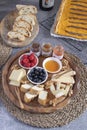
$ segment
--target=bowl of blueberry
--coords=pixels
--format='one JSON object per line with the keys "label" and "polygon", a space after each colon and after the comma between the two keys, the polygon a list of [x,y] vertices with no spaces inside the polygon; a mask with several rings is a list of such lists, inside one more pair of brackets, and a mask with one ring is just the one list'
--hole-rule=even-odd
{"label": "bowl of blueberry", "polygon": [[44,68],[40,67],[34,67],[36,68],[32,68],[32,69],[28,71],[27,76],[28,79],[31,83],[36,84],[40,84],[44,83],[47,79],[48,78],[48,74],[45,70]]}

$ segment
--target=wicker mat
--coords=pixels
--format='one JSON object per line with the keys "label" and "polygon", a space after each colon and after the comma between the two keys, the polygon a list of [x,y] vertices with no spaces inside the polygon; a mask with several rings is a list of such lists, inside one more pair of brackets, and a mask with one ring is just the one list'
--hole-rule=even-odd
{"label": "wicker mat", "polygon": [[[4,44],[3,45],[3,41],[0,35],[0,69],[5,62],[6,62],[10,55],[12,50],[12,48],[7,46]],[[1,23],[0,25],[0,30],[1,28]],[[0,33],[1,35],[1,31]]]}
{"label": "wicker mat", "polygon": [[0,36],[0,67],[2,67],[2,65],[6,62],[10,55],[12,50],[12,48],[7,46],[5,44],[4,45],[2,40]]}
{"label": "wicker mat", "polygon": [[87,70],[77,57],[73,56],[75,55],[68,54],[68,55],[74,62],[74,64],[76,64],[80,71],[80,81],[81,79],[80,86],[81,86],[78,93],[71,101],[67,106],[62,109],[57,111],[53,113],[47,114],[38,114],[34,113],[34,114],[28,112],[20,109],[18,108],[10,102],[10,101],[5,95],[1,87],[0,88],[1,90],[0,91],[1,99],[9,112],[15,117],[19,120],[23,122],[32,126],[41,127],[43,128],[54,127],[62,126],[67,124],[78,117],[86,110],[87,106],[87,94],[86,96],[87,92]]}

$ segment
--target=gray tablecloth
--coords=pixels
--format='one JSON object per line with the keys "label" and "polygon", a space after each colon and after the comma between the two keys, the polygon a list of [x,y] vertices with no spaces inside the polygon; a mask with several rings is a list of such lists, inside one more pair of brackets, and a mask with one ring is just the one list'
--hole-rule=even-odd
{"label": "gray tablecloth", "polygon": [[[81,42],[73,40],[60,38],[55,38],[50,36],[50,30],[54,21],[55,16],[59,7],[61,0],[55,0],[55,4],[54,8],[50,11],[49,12],[40,10],[39,7],[39,0],[0,0],[0,20],[8,13],[12,10],[15,9],[15,5],[19,3],[20,4],[31,4],[36,5],[36,6],[38,9],[38,13],[37,15],[40,27],[40,30],[38,36],[33,40],[36,42],[42,43],[45,42],[50,42],[55,45],[56,44],[62,44],[64,46],[65,50],[73,54],[74,54],[80,58],[84,64],[85,65],[87,65],[87,42]],[[0,102],[0,130],[31,130],[38,129],[27,125],[19,121],[15,118],[10,115],[10,112],[9,114],[1,101]],[[55,130],[75,130],[73,129],[80,130],[86,130],[87,128],[87,111],[85,111],[79,118],[74,121],[73,121],[69,124],[60,128],[52,128]],[[17,49],[13,49],[12,55],[19,51],[20,50],[25,48],[19,48]],[[42,128],[38,128],[40,129]],[[52,129],[51,127],[50,129]]]}

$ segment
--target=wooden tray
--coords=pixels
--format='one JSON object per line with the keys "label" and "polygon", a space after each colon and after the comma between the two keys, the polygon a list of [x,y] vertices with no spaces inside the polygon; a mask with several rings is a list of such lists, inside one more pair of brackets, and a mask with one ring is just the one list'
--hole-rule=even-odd
{"label": "wooden tray", "polygon": [[8,45],[12,47],[23,47],[31,43],[37,35],[39,31],[39,25],[37,20],[36,18],[36,23],[33,30],[31,34],[31,37],[30,38],[26,38],[26,40],[22,42],[19,41],[14,39],[13,41],[13,39],[9,39],[7,36],[7,34],[11,29],[12,31],[12,27],[15,19],[18,15],[18,14],[17,10],[15,10],[11,12],[5,16],[1,22],[1,36],[4,42]]}
{"label": "wooden tray", "polygon": [[[55,111],[59,109],[61,109],[65,106],[70,102],[71,98],[75,96],[78,91],[79,87],[79,73],[78,68],[77,68],[75,63],[68,57],[67,56],[66,52],[64,56],[67,60],[68,60],[70,65],[76,72],[75,80],[76,82],[73,87],[73,93],[72,97],[69,97],[68,96],[61,102],[54,107],[52,106],[45,106],[45,107],[40,105],[36,100],[34,100],[28,104],[25,104],[23,101],[22,99],[22,101],[24,106],[24,110],[26,110],[30,112],[43,113],[50,113]],[[8,60],[8,61],[3,69],[2,76],[2,82],[4,91],[7,96],[17,107],[21,108],[20,104],[15,92],[15,87],[13,86],[9,86],[8,82],[9,80],[8,78],[11,71],[12,70],[10,70],[13,65],[18,63],[18,59],[21,54],[22,56],[22,54],[30,51],[29,48],[25,50],[22,50],[22,51],[18,53],[14,56]],[[44,57],[40,56],[39,65],[40,67],[42,64],[42,60],[43,62]],[[21,100],[23,97],[23,96],[21,93]],[[50,77],[52,75],[49,75],[49,79]]]}

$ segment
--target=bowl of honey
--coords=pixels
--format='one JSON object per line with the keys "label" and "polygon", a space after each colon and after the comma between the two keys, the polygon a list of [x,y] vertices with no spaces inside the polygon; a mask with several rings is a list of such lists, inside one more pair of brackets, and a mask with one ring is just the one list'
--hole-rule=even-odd
{"label": "bowl of honey", "polygon": [[47,72],[51,73],[55,73],[59,72],[62,68],[62,63],[58,58],[52,57],[48,57],[50,58],[46,58],[43,62],[43,67]]}

